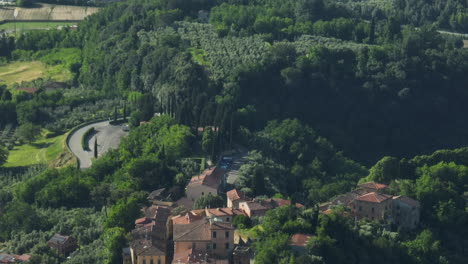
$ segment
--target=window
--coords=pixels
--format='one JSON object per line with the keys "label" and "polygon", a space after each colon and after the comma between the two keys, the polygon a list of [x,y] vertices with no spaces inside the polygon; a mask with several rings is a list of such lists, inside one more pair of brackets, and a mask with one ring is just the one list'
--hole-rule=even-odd
{"label": "window", "polygon": [[146,260],[144,259],[143,258],[142,264],[146,264]]}
{"label": "window", "polygon": [[225,243],[225,249],[229,249],[229,243]]}
{"label": "window", "polygon": [[150,261],[150,264],[154,264],[154,262],[152,258]]}
{"label": "window", "polygon": [[371,210],[373,214],[374,212],[374,208],[372,206]]}
{"label": "window", "polygon": [[359,211],[362,211],[362,206],[359,206]]}
{"label": "window", "polygon": [[213,249],[216,249],[216,243],[213,243]]}
{"label": "window", "polygon": [[226,220],[228,223],[230,220],[230,218],[228,216]]}
{"label": "window", "polygon": [[158,260],[158,264],[161,264],[161,260],[159,258]]}
{"label": "window", "polygon": [[204,192],[202,192],[201,194],[203,197],[204,193]]}
{"label": "window", "polygon": [[210,244],[208,242],[206,245],[206,250],[210,250]]}
{"label": "window", "polygon": [[226,231],[225,233],[225,237],[228,238],[229,238],[229,231]]}
{"label": "window", "polygon": [[213,231],[212,236],[214,238],[218,237],[217,236],[217,235],[216,231]]}

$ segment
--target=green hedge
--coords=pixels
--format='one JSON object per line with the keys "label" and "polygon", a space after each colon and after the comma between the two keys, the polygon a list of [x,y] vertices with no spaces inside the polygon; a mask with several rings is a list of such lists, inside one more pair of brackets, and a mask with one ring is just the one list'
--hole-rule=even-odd
{"label": "green hedge", "polygon": [[81,142],[83,150],[88,151],[90,150],[87,143],[86,138],[90,136],[90,134],[94,132],[96,128],[92,127],[86,131],[83,135]]}

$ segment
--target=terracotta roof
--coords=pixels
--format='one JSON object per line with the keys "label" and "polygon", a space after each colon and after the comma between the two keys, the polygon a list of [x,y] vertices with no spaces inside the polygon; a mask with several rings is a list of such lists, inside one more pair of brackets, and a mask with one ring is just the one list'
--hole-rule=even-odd
{"label": "terracotta roof", "polygon": [[30,87],[18,87],[17,90],[19,90],[23,91],[27,93],[36,93],[38,90],[38,88]]}
{"label": "terracotta roof", "polygon": [[206,214],[220,217],[223,216],[233,216],[241,214],[245,215],[245,214],[242,210],[229,208],[216,208],[208,209],[208,208],[204,210],[206,210]]}
{"label": "terracotta roof", "polygon": [[195,215],[200,215],[205,213],[205,209],[197,209],[195,210],[191,210],[190,212]]}
{"label": "terracotta roof", "polygon": [[249,201],[247,201],[242,203],[243,204],[245,203],[248,208],[252,211],[261,210],[267,210],[268,208],[264,206],[257,202]]}
{"label": "terracotta roof", "polygon": [[137,256],[165,256],[165,252],[164,250],[159,248],[155,245],[149,240],[143,239],[137,239],[139,240],[135,240],[130,243],[130,246],[134,251]]}
{"label": "terracotta roof", "polygon": [[32,256],[27,254],[23,254],[21,255],[17,255],[13,256],[16,257],[14,258],[22,262],[24,262],[29,261],[29,260],[31,257]]}
{"label": "terracotta roof", "polygon": [[209,223],[206,219],[202,219],[197,221],[186,224],[176,225],[173,226],[173,238],[174,242],[181,241],[211,241],[211,233],[208,227]]}
{"label": "terracotta roof", "polygon": [[205,218],[188,224],[174,225],[173,228],[173,239],[175,242],[180,241],[211,241],[211,229],[220,230],[218,229],[225,230],[230,230],[234,229],[231,224],[222,222],[214,221],[213,219]]}
{"label": "terracotta roof", "polygon": [[363,187],[370,188],[378,190],[382,190],[388,188],[388,186],[384,184],[373,182],[365,182],[367,183],[360,184],[357,186]]}
{"label": "terracotta roof", "polygon": [[218,167],[213,167],[207,169],[200,174],[200,175],[192,177],[187,187],[195,186],[199,185],[203,185],[211,187],[217,189],[221,182],[222,178],[222,177],[226,171],[225,169]]}
{"label": "terracotta roof", "polygon": [[226,193],[227,197],[232,201],[240,200],[245,200],[245,196],[244,193],[235,189],[232,189]]}
{"label": "terracotta roof", "polygon": [[140,218],[135,220],[135,223],[136,225],[141,224],[146,224],[152,221],[150,221],[150,220],[144,217],[145,218]]}
{"label": "terracotta roof", "polygon": [[333,211],[330,209],[328,209],[322,212],[322,213],[327,215],[331,213]]}
{"label": "terracotta roof", "polygon": [[195,264],[210,263],[223,264],[227,264],[229,263],[227,259],[215,259],[207,252],[203,250],[194,250],[190,248],[180,252],[174,254],[173,260],[172,263],[175,264]]}
{"label": "terracotta roof", "polygon": [[197,221],[203,218],[203,216],[201,215],[191,213],[193,212],[189,212],[184,215],[179,215],[172,218],[173,225],[186,224],[188,224],[192,222]]}
{"label": "terracotta roof", "polygon": [[384,194],[374,193],[376,192],[373,192],[357,197],[356,200],[368,202],[375,203],[380,203],[392,197],[392,196]]}
{"label": "terracotta roof", "polygon": [[420,207],[420,202],[407,196],[396,196],[392,198],[395,200],[398,200],[407,204],[413,207]]}
{"label": "terracotta roof", "polygon": [[306,245],[308,241],[312,236],[313,235],[309,235],[298,233],[296,233],[290,237],[289,244],[291,245],[298,246],[302,246],[302,247],[306,246]]}

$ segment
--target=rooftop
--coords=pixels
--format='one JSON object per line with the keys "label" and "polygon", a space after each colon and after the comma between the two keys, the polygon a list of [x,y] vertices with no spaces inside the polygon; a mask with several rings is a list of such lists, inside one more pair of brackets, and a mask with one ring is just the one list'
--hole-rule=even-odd
{"label": "rooftop", "polygon": [[392,196],[384,194],[380,194],[375,192],[370,192],[372,193],[365,194],[356,198],[356,200],[368,202],[373,203],[380,203],[386,200],[391,198]]}
{"label": "rooftop", "polygon": [[207,207],[206,212],[207,214],[219,217],[226,216],[233,216],[241,214],[245,215],[245,213],[241,210],[229,208],[216,208],[208,209]]}
{"label": "rooftop", "polygon": [[420,207],[420,202],[407,196],[394,196],[393,198],[394,200],[398,200],[407,204],[413,207]]}
{"label": "rooftop", "polygon": [[70,236],[64,236],[57,233],[58,234],[56,234],[48,241],[55,244],[63,244],[70,239]]}
{"label": "rooftop", "polygon": [[218,167],[214,166],[216,167],[209,168],[203,171],[200,175],[192,177],[187,187],[202,185],[208,186],[217,189],[222,179],[222,177],[226,171],[225,169]]}
{"label": "rooftop", "polygon": [[233,201],[238,200],[240,199],[245,200],[245,197],[244,193],[235,189],[229,190],[226,194],[229,199]]}
{"label": "rooftop", "polygon": [[252,211],[259,210],[267,210],[268,208],[264,206],[257,202],[249,201],[241,203],[243,204],[245,203],[248,208]]}
{"label": "rooftop", "polygon": [[388,188],[388,186],[384,184],[373,182],[365,182],[367,183],[363,183],[358,185],[359,187],[370,188],[378,190],[382,190]]}
{"label": "rooftop", "polygon": [[173,226],[173,239],[175,242],[180,241],[211,241],[211,230],[214,229],[218,230],[220,229],[225,230],[229,230],[233,229],[232,225],[227,223],[219,222],[214,219],[206,218],[186,224],[179,224]]}
{"label": "rooftop", "polygon": [[296,233],[290,237],[289,244],[292,245],[296,246],[300,246],[304,247],[312,236],[312,235],[303,234],[299,233]]}
{"label": "rooftop", "polygon": [[135,240],[130,243],[130,246],[134,251],[137,256],[165,256],[165,254],[164,250],[159,248],[153,244],[150,240],[142,239],[137,239],[139,240]]}

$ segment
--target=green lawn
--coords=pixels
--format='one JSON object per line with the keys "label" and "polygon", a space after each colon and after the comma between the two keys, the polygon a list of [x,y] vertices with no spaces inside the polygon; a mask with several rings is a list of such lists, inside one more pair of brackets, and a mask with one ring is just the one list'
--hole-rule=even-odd
{"label": "green lawn", "polygon": [[49,138],[45,138],[46,131],[44,131],[41,136],[41,138],[30,144],[24,144],[19,146],[15,146],[14,150],[10,150],[7,162],[3,165],[6,167],[15,167],[26,166],[44,163],[49,163],[57,158],[64,150],[63,143],[66,135],[60,135],[55,137]]}
{"label": "green lawn", "polygon": [[14,30],[15,28],[15,23],[17,32],[19,32],[29,30],[34,30],[49,29],[56,28],[59,26],[69,26],[78,24],[75,22],[23,22],[11,23],[12,22],[8,23],[0,24],[0,30]]}
{"label": "green lawn", "polygon": [[68,80],[72,78],[71,72],[60,65],[50,66],[38,61],[29,61],[25,62],[15,62],[9,63],[5,65],[0,66],[0,84],[6,84],[9,86],[15,82],[20,83],[23,81],[31,81],[40,78],[49,78],[58,81],[64,81]]}

